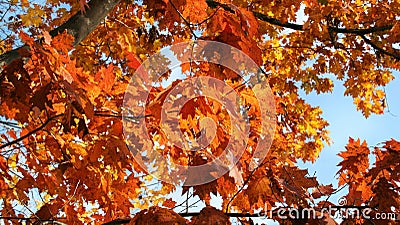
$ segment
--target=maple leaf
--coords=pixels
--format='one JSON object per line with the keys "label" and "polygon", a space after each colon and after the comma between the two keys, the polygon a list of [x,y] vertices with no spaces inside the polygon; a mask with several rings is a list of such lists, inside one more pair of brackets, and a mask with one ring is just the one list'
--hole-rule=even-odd
{"label": "maple leaf", "polygon": [[313,189],[312,194],[311,194],[314,199],[319,198],[323,196],[328,196],[332,194],[335,190],[331,184],[329,185],[323,185]]}
{"label": "maple leaf", "polygon": [[44,10],[40,8],[40,6],[36,4],[35,3],[34,8],[28,8],[27,14],[23,15],[21,15],[21,18],[23,25],[27,26],[31,26],[31,25],[35,26],[39,26],[42,22],[42,18],[45,14]]}
{"label": "maple leaf", "polygon": [[[141,62],[139,60],[133,53],[129,52],[127,55],[128,65],[129,66],[135,69],[137,69],[141,64]],[[140,73],[139,71],[138,73]]]}
{"label": "maple leaf", "polygon": [[[361,144],[359,138],[356,142],[353,138],[349,138],[349,142],[346,148],[347,151],[337,154],[344,159],[337,165],[342,167],[338,172],[338,174],[343,174],[348,179],[356,179],[360,177],[363,177],[369,167],[369,161],[368,156],[370,152],[365,141]],[[343,184],[348,182],[348,180],[344,180],[344,178],[340,178],[339,184]]]}

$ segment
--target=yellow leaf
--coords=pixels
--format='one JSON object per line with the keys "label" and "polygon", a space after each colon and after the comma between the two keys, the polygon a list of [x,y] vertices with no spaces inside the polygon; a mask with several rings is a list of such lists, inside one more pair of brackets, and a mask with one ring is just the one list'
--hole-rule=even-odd
{"label": "yellow leaf", "polygon": [[38,5],[36,5],[35,3],[34,8],[29,8],[26,15],[21,15],[22,24],[25,26],[30,26],[32,25],[37,27],[38,26],[42,23],[42,19],[45,15],[45,11],[41,9]]}

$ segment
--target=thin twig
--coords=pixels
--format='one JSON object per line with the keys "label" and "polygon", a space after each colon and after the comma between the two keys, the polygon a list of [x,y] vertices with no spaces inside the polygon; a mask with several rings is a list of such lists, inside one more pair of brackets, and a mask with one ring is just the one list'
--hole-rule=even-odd
{"label": "thin twig", "polygon": [[264,162],[259,165],[252,171],[251,172],[249,176],[248,176],[246,180],[236,193],[234,194],[227,204],[226,208],[225,209],[225,213],[228,213],[229,209],[229,207],[231,203],[236,197],[244,188],[249,182],[256,170],[262,166],[266,164],[267,161]]}
{"label": "thin twig", "polygon": [[366,35],[360,35],[364,41],[379,52],[383,53],[384,54],[392,57],[398,60],[400,60],[400,55],[395,54],[388,51],[378,46],[369,39],[364,36]]}
{"label": "thin twig", "polygon": [[198,38],[194,31],[192,29],[193,24],[192,24],[188,21],[187,20],[181,13],[174,4],[172,0],[170,1],[168,2],[170,2],[172,6],[182,19],[184,22],[188,27],[195,39],[197,39]]}
{"label": "thin twig", "polygon": [[27,138],[46,127],[48,123],[49,123],[57,118],[58,118],[64,115],[65,114],[61,114],[54,116],[50,118],[46,121],[40,126],[32,130],[26,134],[12,141],[0,146],[0,149],[2,149],[17,143]]}

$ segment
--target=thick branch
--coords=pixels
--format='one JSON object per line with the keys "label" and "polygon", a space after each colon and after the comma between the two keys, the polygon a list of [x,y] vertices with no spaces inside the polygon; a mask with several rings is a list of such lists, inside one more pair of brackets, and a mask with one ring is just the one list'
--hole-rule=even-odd
{"label": "thick branch", "polygon": [[303,27],[304,26],[300,24],[290,23],[289,22],[283,23],[277,19],[273,18],[270,17],[264,14],[257,12],[252,11],[253,15],[260,20],[268,23],[282,27],[300,31],[304,30]]}
{"label": "thick branch", "polygon": [[[272,18],[268,16],[258,12],[254,12],[255,11],[252,12],[254,16],[262,21],[268,22],[268,23],[279,26],[296,30],[303,30],[303,25],[296,24],[292,23],[283,23],[280,21],[274,18]],[[206,0],[206,2],[210,8],[213,8],[220,7],[227,11],[234,13],[235,12],[231,7],[226,4],[221,3],[213,1],[214,0]]]}
{"label": "thick branch", "polygon": [[103,225],[113,225],[126,224],[130,223],[131,219],[132,218],[120,218],[116,219],[106,223],[101,224]]}
{"label": "thick branch", "polygon": [[362,35],[373,33],[385,31],[392,29],[393,25],[389,24],[391,25],[387,25],[379,27],[374,27],[362,29],[350,29],[333,27],[329,27],[330,30],[337,33],[349,34],[353,34]]}
{"label": "thick branch", "polygon": [[[392,29],[393,25],[389,24],[391,25],[386,25],[381,27],[361,28],[349,29],[345,28],[329,27],[329,29],[337,33],[350,33],[360,35],[368,34],[382,31],[386,31]],[[279,20],[258,12],[252,11],[253,15],[258,19],[265,22],[282,27],[295,30],[304,31],[304,25],[302,24],[289,23],[289,22],[284,23]],[[207,3],[209,7],[213,8],[220,7],[224,9],[233,13],[234,11],[228,5],[210,0],[206,0]]]}
{"label": "thick branch", "polygon": [[50,34],[54,36],[66,30],[74,37],[74,46],[80,43],[88,34],[94,30],[116,5],[120,0],[93,0],[88,3],[89,8],[84,15],[80,12],[77,13],[66,22],[59,27],[51,31]]}
{"label": "thick branch", "polygon": [[[370,41],[367,41],[363,35],[374,33],[378,32],[387,31],[393,28],[393,24],[383,26],[366,28],[341,28],[330,26],[328,27],[329,31],[337,33],[348,34],[354,34],[358,35],[364,39],[370,46],[384,54],[392,57],[398,59],[400,58],[400,56],[398,55],[384,50]],[[279,20],[258,12],[252,11],[253,15],[258,19],[267,23],[289,29],[300,31],[305,31],[304,25],[302,24],[289,23],[289,22],[284,23]],[[220,7],[227,11],[234,13],[235,12],[229,5],[213,1],[214,0],[206,0],[209,7],[213,8]]]}
{"label": "thick branch", "polygon": [[[80,43],[89,33],[93,31],[108,14],[116,5],[120,0],[91,0],[88,4],[89,8],[87,9],[85,14],[78,12],[63,24],[59,27],[49,32],[52,37],[66,30],[70,34],[74,37],[74,46]],[[12,61],[21,57],[18,51],[22,48],[30,49],[27,45],[0,55],[0,66],[9,65]]]}

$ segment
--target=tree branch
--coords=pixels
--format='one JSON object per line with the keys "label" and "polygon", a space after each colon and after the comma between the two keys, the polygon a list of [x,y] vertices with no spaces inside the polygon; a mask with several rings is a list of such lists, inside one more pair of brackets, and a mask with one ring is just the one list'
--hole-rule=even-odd
{"label": "tree branch", "polygon": [[0,121],[0,124],[11,127],[12,128],[16,129],[20,129],[22,127],[18,126],[18,123],[4,121]]}
{"label": "tree branch", "polygon": [[25,139],[46,127],[48,123],[49,123],[55,119],[60,117],[64,115],[65,114],[61,114],[51,117],[45,121],[42,125],[32,130],[26,134],[12,141],[0,146],[0,149],[2,149],[17,143]]}
{"label": "tree branch", "polygon": [[257,12],[252,11],[253,15],[260,20],[271,24],[274,25],[295,30],[301,31],[305,30],[303,29],[303,25],[300,24],[290,23],[289,22],[283,23],[277,19],[273,18],[270,17],[264,14]]}
{"label": "tree branch", "polygon": [[379,52],[381,52],[381,53],[392,57],[398,60],[400,60],[400,55],[395,54],[388,51],[378,46],[370,40],[363,35],[360,35],[364,41]]}
{"label": "tree branch", "polygon": [[116,219],[106,223],[101,224],[103,225],[115,225],[124,224],[128,224],[131,220],[131,218],[118,218]]}
{"label": "tree branch", "polygon": [[253,176],[253,175],[257,169],[261,167],[267,163],[265,162],[264,162],[258,166],[252,171],[251,172],[249,176],[248,176],[246,180],[236,193],[234,194],[227,204],[225,208],[225,213],[228,213],[229,211],[230,204],[232,203],[232,202],[237,196],[245,187],[250,181],[250,180]]}
{"label": "tree branch", "polygon": [[[1,149],[8,147],[21,141],[27,138],[32,135],[41,130],[49,123],[53,120],[62,116],[64,116],[64,114],[61,114],[51,117],[47,120],[40,126],[31,131],[24,135],[19,138],[12,141],[4,144],[0,146],[0,150]],[[112,114],[99,112],[95,112],[94,116],[103,117],[118,118],[123,119],[128,119],[133,120],[145,118],[153,116],[154,115],[149,114],[141,116],[125,116],[118,114]]]}
{"label": "tree branch", "polygon": [[[329,29],[337,33],[350,33],[360,35],[373,33],[377,32],[386,31],[392,29],[393,25],[391,23],[390,25],[380,26],[382,27],[360,28],[350,28],[352,29],[345,28],[329,27]],[[302,24],[297,24],[288,22],[284,23],[279,20],[258,12],[252,11],[253,15],[258,19],[265,22],[282,27],[291,29],[295,30],[304,31],[304,25]],[[213,0],[206,0],[207,3],[209,7],[214,8],[219,6],[220,7],[227,11],[234,13],[234,11],[226,4],[220,3]]]}
{"label": "tree branch", "polygon": [[349,34],[353,34],[362,35],[373,33],[385,31],[392,29],[393,25],[389,24],[391,25],[387,25],[379,27],[364,28],[354,29],[350,29],[333,27],[329,27],[330,30],[337,33]]}
{"label": "tree branch", "polygon": [[[349,34],[354,34],[358,35],[364,39],[370,46],[384,54],[392,57],[398,59],[400,58],[400,56],[396,54],[386,51],[373,43],[367,39],[366,41],[363,35],[380,32],[387,31],[393,28],[393,24],[388,25],[375,27],[365,28],[341,28],[330,26],[329,25],[328,30],[336,33]],[[305,31],[304,25],[302,24],[291,23],[289,22],[284,23],[279,20],[258,12],[252,11],[253,15],[258,19],[267,23],[289,29],[300,31]],[[229,12],[234,13],[235,11],[230,7],[226,4],[220,3],[213,0],[206,0],[209,7],[213,8],[220,7]]]}
{"label": "tree branch", "polygon": [[170,3],[174,9],[178,14],[187,26],[192,34],[195,38],[196,39],[197,39],[197,35],[195,33],[192,28],[192,24],[187,20],[177,8],[173,2],[174,1],[170,0]]}
{"label": "tree branch", "polygon": [[88,3],[89,7],[85,14],[78,12],[72,17],[67,21],[59,27],[51,31],[49,35],[55,36],[59,33],[66,31],[74,37],[74,46],[80,43],[89,33],[93,31],[117,4],[121,0],[93,0]]}
{"label": "tree branch", "polygon": [[[52,37],[53,37],[62,32],[66,31],[74,37],[73,45],[75,46],[79,44],[89,33],[93,31],[108,14],[117,4],[121,0],[91,0],[88,4],[89,8],[87,9],[85,14],[78,12],[63,24],[57,28],[49,32]],[[5,65],[9,65],[12,61],[20,58],[22,56],[18,53],[22,49],[26,49],[30,50],[28,46],[24,45],[25,46],[12,50],[0,55],[0,67],[3,67]]]}

